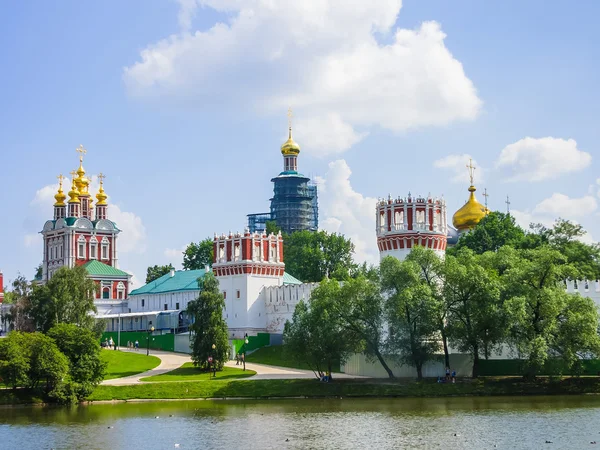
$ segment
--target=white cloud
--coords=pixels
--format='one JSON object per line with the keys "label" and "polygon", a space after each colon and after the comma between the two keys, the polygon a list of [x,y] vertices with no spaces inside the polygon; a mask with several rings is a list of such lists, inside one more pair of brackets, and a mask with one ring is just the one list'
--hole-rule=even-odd
{"label": "white cloud", "polygon": [[467,168],[471,160],[473,164],[476,168],[474,172],[474,183],[478,184],[482,183],[484,178],[483,175],[484,170],[470,154],[453,154],[437,160],[433,164],[435,168],[445,169],[451,171],[452,173],[451,181],[455,183],[461,183],[466,184],[469,180],[469,172]]}
{"label": "white cloud", "polygon": [[549,215],[555,217],[572,218],[585,216],[589,215],[597,209],[597,202],[595,198],[589,195],[579,198],[571,198],[566,195],[558,193],[554,193],[552,196],[544,200],[536,205],[533,211],[534,214],[540,214]]}
{"label": "white cloud", "polygon": [[496,168],[507,169],[508,181],[524,180],[529,181],[540,181],[548,179],[552,179],[564,174],[579,171],[589,166],[592,158],[590,154],[578,149],[576,141],[572,139],[567,140],[553,137],[535,138],[527,137],[505,147],[501,152],[496,162]]}
{"label": "white cloud", "polygon": [[[298,127],[315,126],[298,141],[304,149],[319,154],[341,152],[362,138],[371,126],[396,131],[427,126],[441,126],[457,120],[473,120],[478,114],[482,105],[474,86],[465,74],[462,65],[445,46],[445,35],[437,22],[425,22],[415,29],[393,28],[401,7],[401,0],[348,1],[344,0],[265,1],[261,0],[180,0],[180,32],[147,47],[141,52],[139,61],[124,69],[124,81],[131,95],[162,101],[186,102],[197,104],[208,101],[266,114],[285,111],[291,104],[299,120]],[[208,7],[230,16],[226,23],[215,23],[210,29],[190,32],[191,19],[199,7]],[[376,40],[376,33],[386,34],[390,43],[382,44]]]}
{"label": "white cloud", "polygon": [[131,275],[132,275],[129,286],[129,292],[130,292],[135,289],[137,289],[145,285],[133,272],[134,271],[122,269],[123,270]]}
{"label": "white cloud", "polygon": [[164,249],[164,255],[174,267],[181,267],[183,262],[183,253],[186,247],[185,246],[179,249],[169,248]]}
{"label": "white cloud", "polygon": [[352,240],[355,246],[355,260],[364,261],[375,264],[378,260],[378,256],[374,223],[376,199],[364,196],[354,190],[350,182],[351,171],[345,160],[338,160],[330,163],[328,171],[324,178],[319,179],[320,220],[321,228],[330,232],[341,233]]}

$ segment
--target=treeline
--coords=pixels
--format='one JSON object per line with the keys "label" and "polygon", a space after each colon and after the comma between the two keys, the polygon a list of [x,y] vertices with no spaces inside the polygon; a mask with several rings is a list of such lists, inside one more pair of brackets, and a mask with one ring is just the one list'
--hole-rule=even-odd
{"label": "treeline", "polygon": [[345,361],[351,353],[362,352],[370,359],[379,361],[390,377],[395,376],[386,361],[393,360],[414,366],[417,377],[421,379],[423,365],[443,354],[449,367],[449,346],[473,357],[472,377],[479,375],[479,362],[503,351],[525,360],[527,377],[533,378],[549,359],[559,358],[570,371],[577,371],[582,359],[594,357],[600,353],[597,307],[591,299],[566,292],[565,280],[596,277],[599,272],[599,246],[584,244],[578,240],[584,232],[578,225],[560,219],[551,230],[535,225],[528,233],[516,226],[512,217],[499,213],[492,213],[470,233],[461,237],[457,246],[441,258],[431,250],[416,247],[402,263],[391,256],[382,260],[379,268],[362,269],[358,275],[342,282],[326,279],[313,292],[309,302],[298,304],[291,321],[286,324],[284,337],[287,348],[317,372],[329,371],[333,361]]}
{"label": "treeline", "polygon": [[12,330],[7,337],[0,340],[0,382],[13,389],[22,388],[31,390],[35,394],[39,394],[46,402],[71,403],[87,397],[104,376],[105,364],[101,359],[100,336],[105,326],[105,321],[96,321],[91,312],[97,312],[93,302],[96,290],[96,286],[83,267],[69,268],[63,267],[58,269],[50,281],[44,285],[29,282],[20,275],[12,284],[12,290],[7,297],[11,305],[9,316]]}

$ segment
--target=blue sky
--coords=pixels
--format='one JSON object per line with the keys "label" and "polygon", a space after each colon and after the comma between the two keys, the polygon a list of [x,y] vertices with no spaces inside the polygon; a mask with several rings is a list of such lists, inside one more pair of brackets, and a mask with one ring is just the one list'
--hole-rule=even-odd
{"label": "blue sky", "polygon": [[490,208],[504,210],[507,194],[517,221],[551,223],[558,215],[580,222],[591,232],[587,239],[600,240],[598,181],[599,54],[595,22],[600,12],[598,2],[423,0],[266,2],[255,0],[145,0],[89,2],[63,1],[56,3],[25,0],[1,3],[0,139],[3,171],[0,198],[5,210],[0,266],[9,280],[20,272],[30,277],[43,254],[38,232],[51,215],[56,176],[77,167],[76,147],[81,143],[89,150],[84,166],[91,176],[103,171],[114,218],[122,229],[120,267],[134,273],[139,288],[148,265],[181,262],[180,251],[188,242],[223,232],[244,229],[246,213],[266,211],[272,190],[270,179],[282,169],[279,147],[285,139],[288,105],[294,109],[295,138],[301,146],[299,169],[321,181],[320,217],[323,228],[344,233],[356,240],[358,259],[377,261],[373,206],[376,197],[413,193],[445,195],[450,215],[466,201],[468,182],[465,161],[471,156],[477,163],[478,191],[488,188]]}

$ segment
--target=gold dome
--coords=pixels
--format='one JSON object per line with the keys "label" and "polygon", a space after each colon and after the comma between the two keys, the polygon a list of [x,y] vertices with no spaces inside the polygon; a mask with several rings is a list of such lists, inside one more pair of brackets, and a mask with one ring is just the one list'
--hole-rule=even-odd
{"label": "gold dome", "polygon": [[90,180],[85,176],[85,171],[82,165],[82,161],[80,161],[80,165],[76,173],[79,176],[75,180],[76,185],[80,195],[85,196],[89,195],[89,192],[88,192]]}
{"label": "gold dome", "polygon": [[489,212],[488,208],[487,208],[476,200],[475,195],[476,188],[472,184],[469,188],[470,195],[468,200],[453,216],[452,222],[455,228],[460,231],[468,230],[474,228]]}
{"label": "gold dome", "polygon": [[74,170],[71,174],[73,179],[72,180],[72,185],[71,189],[68,193],[68,194],[70,198],[69,203],[78,203],[80,202],[79,197],[79,192],[77,188],[76,181],[75,177],[76,173]]}
{"label": "gold dome", "polygon": [[107,205],[107,199],[108,197],[103,188],[103,180],[105,176],[101,173],[98,176],[98,177],[100,181],[100,185],[99,190],[96,196],[97,201],[96,206],[103,206]]}
{"label": "gold dome", "polygon": [[62,182],[63,178],[62,174],[58,176],[59,180],[59,186],[57,194],[54,197],[56,201],[57,202],[53,205],[56,207],[61,207],[66,206],[64,202],[66,198],[66,196],[63,191],[62,186]]}
{"label": "gold dome", "polygon": [[285,156],[297,156],[300,152],[300,146],[293,140],[291,126],[289,129],[289,137],[287,141],[281,146],[281,153]]}

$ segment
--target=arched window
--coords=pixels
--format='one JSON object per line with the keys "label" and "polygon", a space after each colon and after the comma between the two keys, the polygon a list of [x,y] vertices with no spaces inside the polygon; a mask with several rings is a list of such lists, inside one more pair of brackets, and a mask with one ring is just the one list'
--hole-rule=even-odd
{"label": "arched window", "polygon": [[80,236],[78,240],[78,244],[77,249],[78,247],[77,254],[77,258],[80,259],[85,259],[86,254],[85,256],[86,239],[82,236]]}
{"label": "arched window", "polygon": [[110,299],[110,288],[108,287],[104,287],[102,291],[102,298],[105,299]]}
{"label": "arched window", "polygon": [[101,259],[104,260],[108,260],[109,258],[109,240],[105,237],[104,236],[101,242]]}
{"label": "arched window", "polygon": [[394,219],[396,231],[404,228],[404,211],[398,210],[396,210],[394,214]]}
{"label": "arched window", "polygon": [[97,259],[97,250],[98,244],[97,239],[93,236],[90,238],[89,245],[90,259]]}
{"label": "arched window", "polygon": [[119,282],[117,286],[117,298],[120,299],[124,299],[125,295],[125,286],[123,282]]}

